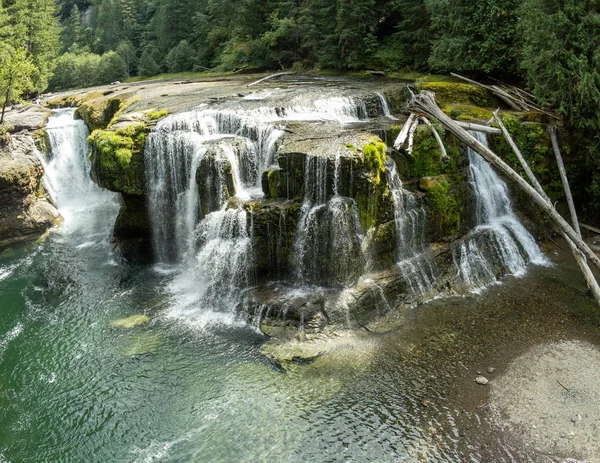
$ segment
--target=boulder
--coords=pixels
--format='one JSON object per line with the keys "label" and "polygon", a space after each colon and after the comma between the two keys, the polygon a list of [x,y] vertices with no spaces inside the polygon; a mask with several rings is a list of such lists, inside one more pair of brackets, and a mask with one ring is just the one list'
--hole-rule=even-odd
{"label": "boulder", "polygon": [[44,171],[42,164],[36,153],[36,149],[33,138],[28,134],[24,132],[13,135],[6,134],[0,142],[0,248],[9,245],[22,242],[33,241],[42,235],[59,220],[60,215],[52,203],[42,183],[42,178]]}

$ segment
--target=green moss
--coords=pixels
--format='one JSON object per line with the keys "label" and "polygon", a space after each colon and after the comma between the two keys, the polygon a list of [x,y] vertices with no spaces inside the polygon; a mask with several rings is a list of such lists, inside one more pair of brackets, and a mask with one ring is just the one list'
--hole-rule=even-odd
{"label": "green moss", "polygon": [[452,82],[443,82],[437,81],[435,82],[421,82],[417,83],[417,90],[427,90],[435,93],[437,101],[439,105],[454,104],[459,104],[474,105],[482,107],[491,107],[497,104],[496,99],[483,88],[471,84]]}
{"label": "green moss", "polygon": [[385,173],[385,163],[387,146],[379,139],[373,139],[371,142],[363,146],[363,161],[366,167],[373,175],[374,184],[379,184],[381,180],[381,173]]}
{"label": "green moss", "polygon": [[474,105],[460,104],[445,104],[441,109],[447,114],[454,119],[467,122],[478,121],[489,121],[492,117],[492,111],[488,109],[482,108]]}
{"label": "green moss", "polygon": [[135,124],[120,128],[116,131],[108,130],[96,130],[89,136],[88,141],[92,148],[92,175],[100,185],[110,190],[132,194],[143,194],[141,172],[143,165],[142,153],[145,142],[146,130],[144,124]]}
{"label": "green moss", "polygon": [[456,233],[460,227],[461,222],[460,217],[460,206],[455,196],[451,192],[451,184],[445,179],[440,179],[429,188],[426,198],[428,204],[434,221],[437,222],[437,226],[442,230],[442,234],[448,235],[452,235]]}
{"label": "green moss", "polygon": [[146,115],[146,120],[151,122],[152,121],[156,121],[163,118],[169,114],[167,110],[159,110],[155,111],[149,111]]}
{"label": "green moss", "polygon": [[268,171],[267,177],[268,181],[268,185],[270,196],[270,198],[276,198],[277,196],[277,188],[279,176],[279,170],[277,170],[273,169],[273,170]]}

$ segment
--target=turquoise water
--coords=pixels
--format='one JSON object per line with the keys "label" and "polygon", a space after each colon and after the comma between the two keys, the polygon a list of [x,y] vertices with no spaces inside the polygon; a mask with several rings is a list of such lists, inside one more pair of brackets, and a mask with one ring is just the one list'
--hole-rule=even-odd
{"label": "turquoise water", "polygon": [[[212,326],[200,328],[169,315],[173,302],[165,288],[174,278],[121,260],[111,249],[107,236],[111,229],[100,220],[81,229],[55,232],[45,243],[3,253],[0,265],[0,461],[23,462],[64,461],[368,461],[413,461],[406,449],[423,444],[427,440],[417,427],[419,417],[411,413],[415,399],[401,390],[401,383],[372,374],[366,364],[310,366],[285,374],[268,362],[257,350],[266,339],[250,327]],[[132,330],[111,328],[110,321],[138,313],[148,314],[152,323]]]}

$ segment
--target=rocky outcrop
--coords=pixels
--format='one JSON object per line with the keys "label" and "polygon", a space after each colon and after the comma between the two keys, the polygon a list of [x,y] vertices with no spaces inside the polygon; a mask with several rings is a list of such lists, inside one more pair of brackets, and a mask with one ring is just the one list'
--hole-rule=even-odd
{"label": "rocky outcrop", "polygon": [[42,182],[42,178],[44,171],[42,164],[35,152],[36,148],[32,137],[26,131],[15,135],[5,134],[0,141],[0,248],[8,245],[35,240],[56,223],[60,216],[57,210],[51,202]]}

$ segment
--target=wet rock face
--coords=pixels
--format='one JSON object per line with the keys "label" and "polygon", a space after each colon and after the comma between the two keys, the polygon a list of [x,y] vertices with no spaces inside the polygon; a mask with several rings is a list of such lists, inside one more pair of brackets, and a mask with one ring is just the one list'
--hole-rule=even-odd
{"label": "wet rock face", "polygon": [[35,145],[32,137],[25,133],[6,136],[0,144],[0,248],[12,244],[34,240],[55,224],[60,215],[50,200],[42,183],[42,178],[44,171],[41,163],[35,153]]}

